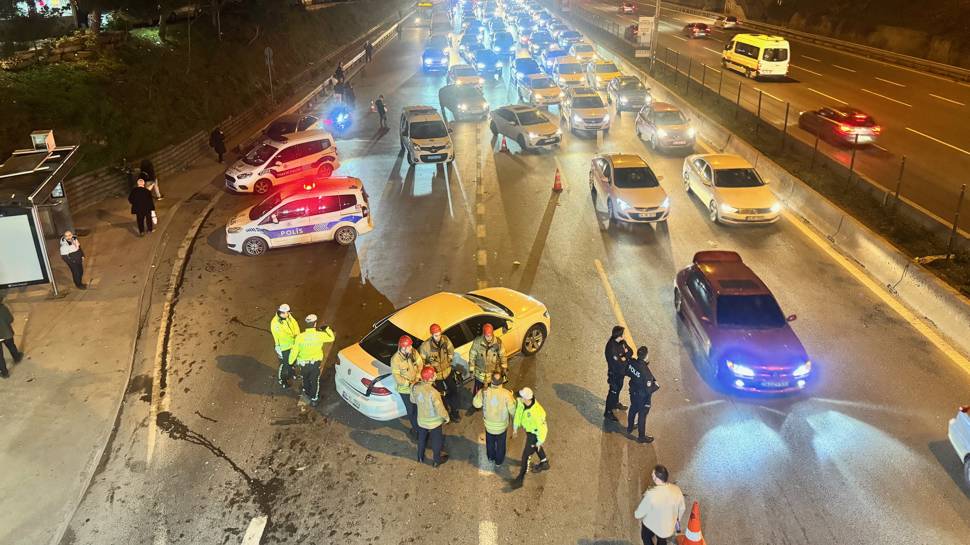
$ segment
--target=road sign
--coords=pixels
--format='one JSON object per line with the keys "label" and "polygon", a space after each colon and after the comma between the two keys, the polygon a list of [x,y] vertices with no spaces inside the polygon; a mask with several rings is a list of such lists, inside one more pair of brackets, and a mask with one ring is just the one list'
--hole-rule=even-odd
{"label": "road sign", "polygon": [[649,48],[652,43],[652,39],[654,26],[654,17],[648,17],[640,16],[638,23],[638,43]]}

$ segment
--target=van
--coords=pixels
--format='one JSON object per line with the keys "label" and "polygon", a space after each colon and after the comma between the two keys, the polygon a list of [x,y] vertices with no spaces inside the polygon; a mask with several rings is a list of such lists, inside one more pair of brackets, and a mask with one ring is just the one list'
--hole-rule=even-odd
{"label": "van", "polygon": [[788,73],[790,54],[789,42],[781,37],[775,36],[747,34],[736,34],[725,46],[722,55],[722,66],[741,73],[750,78],[766,77],[785,77]]}
{"label": "van", "polygon": [[342,246],[352,244],[359,234],[367,233],[373,229],[368,196],[361,180],[351,177],[333,177],[322,180],[290,185],[274,193],[261,202],[238,213],[226,223],[226,244],[230,250],[250,256],[261,255],[271,248],[329,241],[335,241]]}
{"label": "van", "polygon": [[400,129],[401,151],[406,153],[408,164],[412,165],[423,163],[451,163],[455,157],[455,152],[451,136],[451,129],[447,126],[439,112],[431,106],[408,106],[403,109],[400,120]]}
{"label": "van", "polygon": [[341,165],[333,136],[325,130],[310,130],[287,135],[267,136],[249,151],[246,155],[235,162],[225,173],[225,185],[228,191],[239,193],[254,193],[262,195],[270,193],[274,187],[291,182],[305,180],[309,178],[327,178]]}

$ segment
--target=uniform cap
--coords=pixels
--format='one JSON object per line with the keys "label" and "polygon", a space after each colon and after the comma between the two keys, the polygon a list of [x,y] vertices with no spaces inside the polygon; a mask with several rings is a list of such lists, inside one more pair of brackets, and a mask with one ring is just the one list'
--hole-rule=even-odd
{"label": "uniform cap", "polygon": [[534,398],[534,394],[531,388],[527,387],[523,387],[518,393],[519,397],[526,400],[530,400]]}
{"label": "uniform cap", "polygon": [[428,382],[432,381],[435,377],[435,369],[430,366],[425,366],[421,371],[421,376],[420,374],[422,380]]}
{"label": "uniform cap", "polygon": [[492,334],[494,329],[493,328],[492,324],[486,323],[483,327],[482,329],[483,335],[490,335]]}
{"label": "uniform cap", "polygon": [[398,344],[399,348],[408,347],[412,346],[413,341],[412,341],[411,337],[407,335],[404,335],[399,338],[399,340]]}
{"label": "uniform cap", "polygon": [[311,315],[306,316],[305,321],[306,323],[310,324],[314,323],[318,321],[318,317],[314,314],[309,314]]}
{"label": "uniform cap", "polygon": [[289,305],[284,303],[285,304],[281,304],[278,308],[278,312],[290,312],[290,310],[291,310]]}
{"label": "uniform cap", "polygon": [[441,328],[439,324],[435,323],[430,325],[430,332],[432,335],[437,333],[441,333]]}

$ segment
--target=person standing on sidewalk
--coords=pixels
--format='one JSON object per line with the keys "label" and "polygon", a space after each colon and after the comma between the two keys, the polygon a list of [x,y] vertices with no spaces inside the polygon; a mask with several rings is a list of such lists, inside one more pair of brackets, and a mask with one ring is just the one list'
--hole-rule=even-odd
{"label": "person standing on sidewalk", "polygon": [[537,454],[540,462],[532,468],[532,472],[537,473],[550,469],[549,462],[543,447],[546,441],[548,432],[545,409],[534,399],[534,393],[529,387],[523,387],[518,394],[519,398],[517,403],[513,426],[513,438],[517,437],[519,427],[525,430],[526,434],[519,475],[513,481],[511,485],[515,488],[521,487],[533,453]]}
{"label": "person standing on sidewalk", "polygon": [[290,365],[296,364],[300,367],[303,390],[303,395],[308,399],[311,406],[316,407],[319,403],[321,366],[325,356],[324,346],[335,341],[335,335],[329,326],[323,325],[318,328],[317,323],[318,317],[314,314],[310,314],[304,319],[308,327],[295,338],[293,347],[290,353],[289,361]]}
{"label": "person standing on sidewalk", "polygon": [[218,156],[218,162],[223,163],[223,156],[226,152],[225,140],[225,136],[219,127],[213,129],[210,135],[209,142],[209,146],[212,147],[215,152]]}
{"label": "person standing on sidewalk", "polygon": [[473,399],[473,406],[483,409],[484,426],[486,431],[486,452],[488,460],[499,466],[503,464],[507,450],[507,431],[510,419],[515,419],[517,405],[513,393],[503,386],[505,377],[500,373],[496,372],[491,375],[490,387],[479,391]]}
{"label": "person standing on sidewalk", "polygon": [[650,443],[655,439],[645,433],[645,421],[650,409],[652,401],[652,394],[660,388],[648,367],[649,363],[648,350],[646,346],[640,346],[637,352],[637,357],[629,362],[627,368],[627,376],[630,377],[629,390],[631,403],[628,414],[627,434],[631,436],[635,424],[638,424],[638,443]]}
{"label": "person standing on sidewalk", "polygon": [[410,336],[404,335],[399,338],[398,349],[391,358],[390,365],[392,374],[397,386],[397,390],[402,399],[411,427],[410,435],[417,438],[418,430],[418,425],[416,408],[412,399],[412,388],[417,383],[420,371],[424,366],[423,360],[418,352],[412,349],[413,341]]}
{"label": "person standing on sidewalk", "polygon": [[163,197],[160,191],[159,182],[157,178],[154,166],[150,160],[146,158],[141,161],[140,166],[140,177],[146,181],[146,186],[154,195],[157,200],[162,200]]}
{"label": "person standing on sidewalk", "polygon": [[651,476],[655,486],[648,489],[645,493],[634,514],[641,524],[641,537],[643,545],[667,545],[669,539],[674,537],[680,526],[680,521],[686,509],[683,493],[679,487],[669,482],[669,471],[664,465],[655,465]]}
{"label": "person standing on sidewalk", "polygon": [[146,228],[149,233],[153,231],[154,223],[152,215],[155,209],[153,197],[151,193],[146,187],[145,180],[140,178],[136,183],[136,187],[132,189],[127,199],[131,205],[131,213],[135,215],[140,236],[144,235]]}
{"label": "person standing on sidewalk", "polygon": [[73,281],[76,287],[83,290],[87,287],[83,282],[83,261],[85,257],[84,253],[80,246],[79,242],[72,231],[67,230],[60,240],[59,249],[60,255],[71,271]]}
{"label": "person standing on sidewalk", "polygon": [[633,356],[633,352],[624,338],[625,328],[619,325],[615,325],[605,348],[605,355],[608,375],[607,380],[609,389],[605,404],[604,419],[610,421],[619,422],[613,411],[617,409],[627,409],[618,401],[622,389],[628,362]]}
{"label": "person standing on sidewalk", "polygon": [[460,422],[458,403],[459,386],[456,380],[456,374],[452,365],[455,352],[453,344],[449,338],[443,334],[440,325],[433,323],[430,327],[431,337],[421,345],[419,352],[425,364],[433,367],[436,372],[435,388],[443,395],[450,419],[456,422]]}
{"label": "person standing on sidewalk", "polygon": [[275,315],[271,321],[271,331],[274,341],[274,348],[278,358],[279,364],[277,380],[280,385],[284,390],[290,388],[290,381],[293,377],[293,367],[289,361],[290,353],[300,332],[299,326],[296,320],[290,313],[290,306],[284,303],[279,306]]}
{"label": "person standing on sidewalk", "polygon": [[416,407],[418,427],[417,448],[417,461],[424,464],[426,448],[430,437],[433,459],[433,467],[437,468],[447,460],[447,454],[443,453],[444,442],[443,425],[449,422],[450,418],[442,400],[441,394],[434,388],[433,384],[436,374],[434,368],[430,366],[424,366],[420,373],[420,382],[413,387],[411,397]]}
{"label": "person standing on sidewalk", "polygon": [[372,43],[368,40],[365,44],[364,50],[365,54],[365,62],[368,63],[372,61],[374,47]]}
{"label": "person standing on sidewalk", "polygon": [[[0,343],[6,346],[13,359],[14,363],[19,363],[25,355],[17,349],[14,339],[13,321],[14,322],[12,313],[4,303],[0,300]],[[3,352],[3,347],[0,345],[0,377],[7,378],[9,374]]]}
{"label": "person standing on sidewalk", "polygon": [[387,128],[387,111],[384,96],[381,94],[375,102],[375,108],[379,116],[379,122],[381,128]]}

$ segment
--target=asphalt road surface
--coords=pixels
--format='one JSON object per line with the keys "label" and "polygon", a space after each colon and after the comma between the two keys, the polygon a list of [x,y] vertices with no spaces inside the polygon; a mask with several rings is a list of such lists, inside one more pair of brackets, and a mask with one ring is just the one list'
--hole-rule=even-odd
{"label": "asphalt road surface", "polygon": [[[400,41],[381,51],[355,86],[361,104],[383,92],[390,106],[391,132],[378,132],[376,115],[361,111],[352,134],[339,142],[343,173],[361,177],[370,195],[377,228],[349,248],[321,244],[278,250],[253,259],[231,253],[224,247],[224,220],[256,199],[226,194],[203,225],[176,302],[164,400],[131,395],[110,455],[71,525],[66,543],[135,543],[494,544],[529,543],[591,545],[639,543],[638,523],[631,517],[655,463],[667,464],[690,501],[701,501],[706,539],[714,544],[962,543],[970,533],[970,492],[959,485],[960,466],[946,440],[945,422],[966,398],[968,376],[832,259],[789,218],[763,229],[712,226],[702,206],[685,195],[680,180],[681,157],[652,154],[633,134],[632,115],[623,115],[604,139],[567,135],[561,150],[550,153],[500,153],[484,122],[453,123],[458,155],[454,168],[404,165],[395,131],[401,106],[434,103],[444,77],[419,72],[420,46],[428,30],[410,26]],[[468,291],[481,284],[519,288],[549,305],[553,334],[536,358],[513,360],[511,387],[532,386],[548,412],[550,471],[528,477],[523,488],[514,492],[505,484],[517,465],[494,471],[483,459],[483,427],[478,416],[445,427],[451,459],[439,469],[417,463],[405,423],[369,421],[341,400],[334,390],[332,369],[337,349],[354,342],[392,309],[441,290]],[[820,371],[820,384],[804,395],[779,399],[741,398],[719,392],[701,377],[672,310],[672,279],[697,250],[736,249],[775,292]],[[669,226],[605,229],[592,209],[587,182],[589,157],[598,150],[640,153],[651,163],[673,201]],[[601,419],[606,385],[602,350],[620,310],[636,343],[650,345],[654,371],[661,384],[647,425],[657,442],[640,445]],[[301,414],[294,392],[281,392],[275,382],[276,361],[267,327],[274,307],[289,302],[298,318],[315,312],[338,333],[326,367],[321,407]],[[505,79],[484,86],[492,107],[513,101]],[[550,191],[556,167],[561,169],[566,188],[559,196]],[[521,451],[521,436],[508,446],[513,458]],[[608,288],[616,294],[616,309],[607,298]]]}
{"label": "asphalt road surface", "polygon": [[[790,77],[782,81],[754,81],[720,66],[721,52],[732,36],[747,30],[716,28],[711,19],[662,10],[659,44],[681,55],[681,70],[687,71],[687,56],[694,59],[692,74],[701,82],[701,64],[707,65],[706,84],[715,90],[723,72],[722,95],[735,100],[738,82],[746,84],[740,102],[750,110],[757,111],[758,90],[763,91],[762,110],[765,120],[779,128],[784,125],[785,103],[790,102],[789,131],[798,138],[813,143],[815,138],[797,127],[797,114],[802,111],[850,105],[868,112],[884,128],[876,145],[861,150],[856,159],[856,167],[889,190],[893,190],[899,173],[901,157],[906,156],[905,176],[901,194],[948,221],[952,221],[961,185],[967,182],[967,173],[970,168],[970,132],[966,129],[970,116],[970,85],[918,71],[803,42],[791,41]],[[636,15],[619,14],[618,2],[591,0],[580,7],[618,24],[620,30],[637,21],[639,16],[653,16],[654,3],[640,2]],[[682,28],[689,22],[705,22],[712,26],[712,36],[704,39],[687,39]],[[845,166],[849,164],[852,154],[844,148],[833,148],[824,143],[820,145]],[[673,63],[677,57],[671,53],[663,58]],[[970,229],[970,221],[963,221],[963,229]]]}

